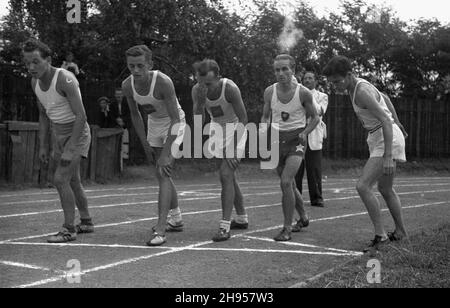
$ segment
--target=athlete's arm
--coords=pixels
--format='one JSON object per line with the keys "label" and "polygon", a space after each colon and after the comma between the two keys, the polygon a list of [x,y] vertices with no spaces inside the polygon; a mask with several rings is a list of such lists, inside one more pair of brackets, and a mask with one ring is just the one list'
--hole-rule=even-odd
{"label": "athlete's arm", "polygon": [[228,102],[232,105],[235,113],[238,118],[240,123],[241,123],[245,126],[248,122],[248,118],[246,109],[242,98],[240,89],[238,87],[234,82],[230,81],[228,82],[226,86],[225,97],[227,101]]}
{"label": "athlete's arm", "polygon": [[[242,97],[241,92],[237,85],[234,82],[230,81],[226,84],[225,95],[226,101],[232,105],[235,113],[238,118],[240,123],[245,126],[248,122],[248,118],[247,113]],[[236,156],[236,158],[231,160],[226,160],[234,171],[238,167],[238,163],[240,158]],[[235,137],[238,138],[235,140],[241,140],[245,131],[237,128]],[[239,149],[235,149],[236,152]]]}
{"label": "athlete's arm", "polygon": [[193,86],[191,93],[193,104],[193,115],[201,115],[202,117],[202,126],[204,125],[205,119],[205,107],[207,88],[197,83],[197,84]]}
{"label": "athlete's arm", "polygon": [[320,101],[318,102],[321,108],[321,114],[319,116],[323,117],[327,111],[328,105],[328,95],[323,93],[324,94],[319,95],[320,98],[319,99]]}
{"label": "athlete's arm", "polygon": [[316,127],[320,123],[320,119],[316,108],[314,104],[312,93],[308,90],[306,88],[300,87],[300,91],[299,96],[302,103],[306,111],[306,117],[310,120],[306,128],[300,135],[301,140],[303,145],[305,145],[307,141],[307,137]]}
{"label": "athlete's arm", "polygon": [[[44,163],[48,163],[48,144],[49,140],[48,139],[49,133],[50,121],[48,117],[44,108],[38,98],[37,97],[37,102],[39,113],[39,156],[40,160]],[[34,79],[32,79],[32,88],[35,89],[35,86],[37,81]]]}
{"label": "athlete's arm", "polygon": [[65,166],[69,165],[73,158],[72,153],[78,142],[85,128],[87,120],[85,110],[83,105],[82,100],[79,84],[75,76],[64,71],[62,71],[58,77],[56,89],[65,97],[66,97],[75,116],[75,120],[71,136],[64,149],[61,159],[61,165]]}
{"label": "athlete's arm", "polygon": [[276,90],[275,87],[269,87],[265,90],[264,97],[264,102],[263,113],[261,121],[261,123],[265,123],[269,125],[270,124],[271,110],[271,99],[274,91]]}
{"label": "athlete's arm", "polygon": [[399,119],[395,109],[390,99],[385,93],[380,93],[382,94],[386,104],[388,108],[392,114],[395,122],[399,127],[404,135],[405,138],[409,137],[405,129],[401,123]]}
{"label": "athlete's arm", "polygon": [[131,120],[140,141],[142,145],[147,158],[150,164],[155,164],[155,154],[153,150],[149,144],[146,138],[145,128],[142,117],[138,109],[137,104],[134,99],[132,93],[131,87],[130,80],[125,80],[122,84],[122,91],[125,97],[129,107],[130,115]]}
{"label": "athlete's arm", "polygon": [[383,134],[385,147],[384,160],[383,167],[384,165],[384,172],[387,176],[393,174],[394,170],[394,165],[392,155],[393,131],[393,125],[389,116],[381,107],[378,102],[378,93],[373,89],[367,85],[362,84],[359,90],[356,95],[355,99],[355,103],[362,108],[368,109],[382,124]]}
{"label": "athlete's arm", "polygon": [[178,107],[178,103],[176,95],[175,88],[172,81],[169,77],[159,73],[155,88],[159,89],[162,96],[169,116],[171,121],[171,124],[169,129],[169,133],[160,157],[158,161],[158,165],[163,168],[163,170],[169,177],[171,170],[171,165],[174,159],[171,152],[173,143],[177,137],[177,133],[172,135],[172,130],[175,126],[175,133],[180,129],[181,122],[180,115]]}

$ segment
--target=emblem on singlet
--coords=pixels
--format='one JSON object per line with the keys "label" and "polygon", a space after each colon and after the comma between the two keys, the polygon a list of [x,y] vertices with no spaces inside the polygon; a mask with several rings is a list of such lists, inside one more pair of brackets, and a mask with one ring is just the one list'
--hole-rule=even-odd
{"label": "emblem on singlet", "polygon": [[224,116],[224,113],[222,108],[220,107],[222,106],[216,106],[209,108],[211,109],[211,113],[214,118],[216,118]]}
{"label": "emblem on singlet", "polygon": [[284,122],[288,121],[289,117],[290,119],[290,114],[285,112],[283,112],[281,113],[282,119]]}
{"label": "emblem on singlet", "polygon": [[148,115],[153,113],[157,111],[156,110],[154,106],[150,104],[145,104],[147,105],[140,105],[141,108],[144,113]]}

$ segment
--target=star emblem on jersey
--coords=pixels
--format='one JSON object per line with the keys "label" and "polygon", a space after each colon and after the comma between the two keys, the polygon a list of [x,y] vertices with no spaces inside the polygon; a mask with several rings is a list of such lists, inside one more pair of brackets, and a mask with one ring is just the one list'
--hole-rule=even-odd
{"label": "star emblem on jersey", "polygon": [[289,113],[283,112],[281,113],[282,119],[285,123],[288,119],[289,119],[290,115]]}

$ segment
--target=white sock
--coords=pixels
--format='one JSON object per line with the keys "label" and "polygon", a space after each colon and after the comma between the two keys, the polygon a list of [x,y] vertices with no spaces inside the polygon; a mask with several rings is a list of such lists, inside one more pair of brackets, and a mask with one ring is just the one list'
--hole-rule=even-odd
{"label": "white sock", "polygon": [[173,209],[169,211],[169,216],[170,216],[169,220],[177,223],[182,221],[182,216],[181,211],[179,207],[175,208],[177,209]]}
{"label": "white sock", "polygon": [[228,232],[230,232],[230,229],[231,221],[229,221],[221,220],[220,223],[220,229],[224,229]]}
{"label": "white sock", "polygon": [[244,215],[236,215],[235,221],[238,223],[243,224],[248,223],[248,215],[246,214]]}

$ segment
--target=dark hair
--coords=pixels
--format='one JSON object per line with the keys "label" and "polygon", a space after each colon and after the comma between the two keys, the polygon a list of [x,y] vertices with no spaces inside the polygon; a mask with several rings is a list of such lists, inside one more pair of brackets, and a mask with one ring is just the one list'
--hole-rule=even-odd
{"label": "dark hair", "polygon": [[289,60],[291,68],[292,69],[294,70],[295,69],[296,63],[295,59],[291,56],[287,54],[280,54],[275,57],[274,62],[277,61],[285,60]]}
{"label": "dark hair", "polygon": [[102,101],[106,101],[104,102],[108,103],[111,101],[105,96],[101,96],[103,97],[98,98],[97,103],[101,103]]}
{"label": "dark hair", "polygon": [[152,59],[152,52],[149,47],[148,47],[145,45],[138,45],[130,48],[126,51],[126,56],[129,57],[134,57],[145,56],[146,61],[150,63]]}
{"label": "dark hair", "polygon": [[313,75],[315,80],[317,81],[317,76],[316,72],[315,72],[311,70],[306,70],[303,74],[302,81],[303,79],[304,78],[307,73],[308,75],[308,73]]}
{"label": "dark hair", "polygon": [[219,76],[220,72],[220,68],[218,64],[215,60],[209,59],[205,59],[202,61],[194,63],[193,68],[194,66],[195,71],[201,76],[206,76],[208,72],[212,72],[216,75],[214,76]]}
{"label": "dark hair", "polygon": [[35,39],[28,39],[23,45],[23,49],[22,47],[23,52],[28,52],[39,51],[42,58],[44,58],[51,57],[52,53],[52,50],[45,44]]}
{"label": "dark hair", "polygon": [[76,71],[74,67],[71,66],[67,68],[67,70],[74,74],[75,75],[76,75]]}
{"label": "dark hair", "polygon": [[352,71],[352,66],[351,62],[347,57],[343,56],[336,56],[331,59],[323,70],[323,74],[327,77],[333,76],[334,75],[338,75],[344,77],[350,72]]}

